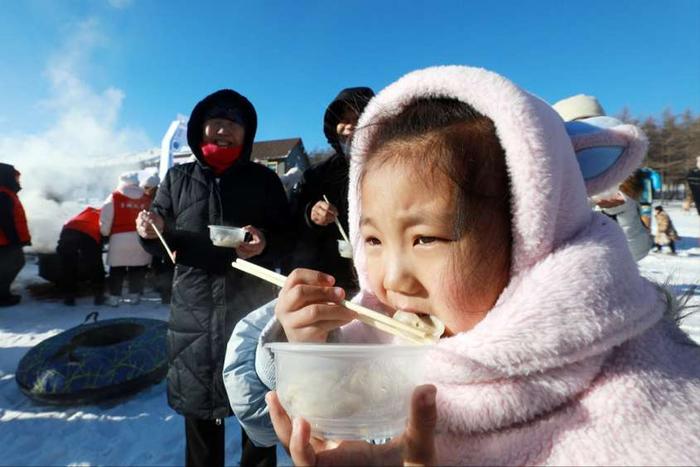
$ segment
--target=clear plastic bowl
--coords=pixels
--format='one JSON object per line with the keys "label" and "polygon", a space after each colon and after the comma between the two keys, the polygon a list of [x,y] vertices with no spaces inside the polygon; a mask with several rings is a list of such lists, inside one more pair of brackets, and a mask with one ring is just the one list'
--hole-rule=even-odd
{"label": "clear plastic bowl", "polygon": [[348,258],[352,258],[353,254],[352,245],[348,242],[344,240],[340,239],[337,240],[338,246],[338,251],[341,257]]}
{"label": "clear plastic bowl", "polygon": [[238,247],[245,239],[246,230],[241,228],[218,225],[209,225],[210,239],[215,246],[234,248]]}
{"label": "clear plastic bowl", "polygon": [[397,345],[273,343],[267,345],[275,355],[277,394],[282,405],[291,417],[301,416],[309,422],[313,433],[329,439],[354,439],[375,440],[391,438],[401,434],[404,430],[409,411],[410,399],[415,386],[422,382],[425,358],[430,346]]}

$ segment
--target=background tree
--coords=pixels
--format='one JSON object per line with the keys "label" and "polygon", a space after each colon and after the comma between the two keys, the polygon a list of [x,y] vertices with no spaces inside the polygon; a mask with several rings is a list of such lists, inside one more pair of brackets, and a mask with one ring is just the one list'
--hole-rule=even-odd
{"label": "background tree", "polygon": [[626,106],[617,117],[620,120],[637,125],[645,132],[649,140],[649,151],[642,165],[658,171],[662,174],[664,186],[662,197],[667,198],[682,198],[685,193],[686,176],[689,170],[696,165],[696,159],[700,154],[700,116],[694,115],[688,108],[682,114],[674,114],[671,109],[667,109],[657,118],[650,116],[643,119],[635,117]]}

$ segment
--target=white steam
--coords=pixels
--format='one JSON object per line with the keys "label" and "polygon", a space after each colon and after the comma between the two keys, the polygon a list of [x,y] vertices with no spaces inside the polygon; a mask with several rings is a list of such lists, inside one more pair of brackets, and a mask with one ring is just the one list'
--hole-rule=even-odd
{"label": "white steam", "polygon": [[118,176],[121,171],[138,166],[114,165],[121,155],[143,150],[153,146],[143,131],[119,126],[118,117],[125,94],[113,86],[100,92],[94,89],[80,77],[95,47],[105,44],[97,21],[89,20],[77,26],[60,49],[49,60],[45,71],[51,98],[37,104],[41,112],[50,114],[52,122],[45,130],[35,133],[7,136],[0,136],[0,160],[13,164],[21,173],[22,190],[19,194],[26,211],[34,250],[40,252],[54,251],[62,224],[89,204],[97,207],[116,186]]}

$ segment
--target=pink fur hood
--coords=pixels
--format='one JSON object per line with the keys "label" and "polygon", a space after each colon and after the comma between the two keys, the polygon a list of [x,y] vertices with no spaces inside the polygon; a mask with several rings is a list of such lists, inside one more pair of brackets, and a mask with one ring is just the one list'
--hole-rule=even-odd
{"label": "pink fur hood", "polygon": [[[350,231],[361,288],[360,300],[370,306],[376,301],[367,282],[363,245],[359,236],[358,172],[372,134],[372,122],[397,112],[416,97],[451,97],[464,101],[493,120],[505,151],[512,192],[513,250],[511,281],[492,310],[474,329],[440,341],[431,356],[428,380],[438,386],[438,461],[448,464],[700,464],[700,354],[664,314],[669,300],[661,290],[640,276],[621,229],[607,217],[592,212],[587,204],[586,185],[577,164],[574,148],[560,117],[549,105],[500,76],[482,69],[452,66],[431,68],[410,73],[378,94],[370,103],[361,118],[353,141],[349,196]],[[591,184],[616,183],[625,178],[644,156],[645,138],[635,127],[624,125],[613,130],[608,136],[631,143],[618,164]]]}

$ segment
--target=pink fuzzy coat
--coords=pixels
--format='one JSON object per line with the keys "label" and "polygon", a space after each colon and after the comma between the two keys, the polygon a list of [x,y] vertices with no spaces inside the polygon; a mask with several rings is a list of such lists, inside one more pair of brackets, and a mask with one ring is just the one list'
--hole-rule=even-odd
{"label": "pink fuzzy coat", "polygon": [[[510,283],[486,318],[471,330],[440,341],[432,355],[428,379],[438,387],[438,456],[440,464],[521,465],[525,464],[580,465],[700,464],[700,352],[663,312],[672,307],[671,299],[653,284],[640,276],[621,229],[607,217],[589,210],[586,192],[615,186],[639,164],[646,148],[645,138],[634,126],[622,125],[581,143],[570,139],[559,116],[547,104],[494,73],[479,69],[453,66],[415,71],[385,89],[366,107],[353,143],[350,194],[350,230],[361,287],[361,302],[371,306],[375,300],[367,280],[363,242],[359,241],[359,208],[358,175],[376,118],[395,113],[414,98],[432,96],[459,98],[493,120],[505,152],[512,188],[513,257]],[[584,183],[574,150],[577,144],[604,145],[615,142],[627,148],[613,167]],[[351,340],[367,338],[365,330],[355,323],[342,331]]]}

